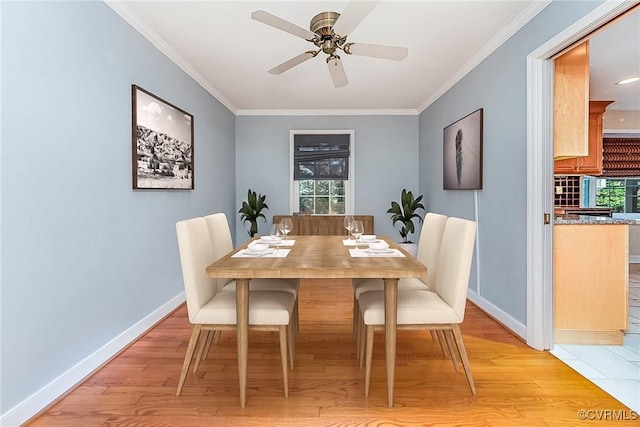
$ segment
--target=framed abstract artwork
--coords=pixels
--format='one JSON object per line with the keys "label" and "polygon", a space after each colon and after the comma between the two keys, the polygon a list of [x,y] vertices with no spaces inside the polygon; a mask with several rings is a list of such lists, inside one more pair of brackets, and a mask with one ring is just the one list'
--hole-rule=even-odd
{"label": "framed abstract artwork", "polygon": [[444,128],[443,143],[443,189],[448,190],[471,190],[482,189],[483,113],[483,109],[481,108],[475,111]]}
{"label": "framed abstract artwork", "polygon": [[192,115],[136,85],[132,85],[132,167],[133,189],[194,190],[194,120]]}

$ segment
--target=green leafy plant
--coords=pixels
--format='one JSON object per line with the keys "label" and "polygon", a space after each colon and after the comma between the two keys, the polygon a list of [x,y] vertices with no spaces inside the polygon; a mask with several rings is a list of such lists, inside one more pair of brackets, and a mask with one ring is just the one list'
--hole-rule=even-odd
{"label": "green leafy plant", "polygon": [[241,214],[241,219],[245,225],[248,221],[250,223],[250,227],[248,233],[250,237],[254,237],[258,232],[258,224],[257,222],[258,218],[262,218],[266,221],[266,217],[262,212],[264,209],[269,210],[268,205],[265,203],[266,195],[258,194],[250,189],[248,189],[247,200],[242,203],[242,208],[237,212]]}
{"label": "green leafy plant", "polygon": [[417,218],[421,223],[423,218],[419,213],[415,212],[420,209],[425,210],[425,208],[421,202],[423,196],[421,195],[416,198],[413,196],[412,192],[405,189],[403,189],[401,195],[400,203],[393,201],[391,203],[391,208],[387,209],[387,213],[392,214],[391,219],[394,226],[398,221],[403,225],[399,231],[400,235],[403,239],[403,243],[413,243],[408,239],[408,235],[415,232],[414,218]]}

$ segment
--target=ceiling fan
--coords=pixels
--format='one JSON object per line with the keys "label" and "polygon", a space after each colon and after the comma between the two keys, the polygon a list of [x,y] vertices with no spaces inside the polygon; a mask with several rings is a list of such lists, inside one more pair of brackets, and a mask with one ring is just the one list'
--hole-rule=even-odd
{"label": "ceiling fan", "polygon": [[317,14],[310,21],[310,31],[263,10],[257,10],[251,13],[251,18],[257,21],[302,38],[314,44],[319,49],[307,51],[296,56],[269,70],[270,74],[278,75],[323,52],[328,55],[326,60],[331,78],[336,88],[347,86],[348,80],[340,56],[336,55],[339,49],[347,54],[401,61],[408,55],[408,48],[373,44],[347,42],[347,37],[373,9],[378,2],[374,1],[367,2],[352,0],[346,7],[342,14],[330,11]]}

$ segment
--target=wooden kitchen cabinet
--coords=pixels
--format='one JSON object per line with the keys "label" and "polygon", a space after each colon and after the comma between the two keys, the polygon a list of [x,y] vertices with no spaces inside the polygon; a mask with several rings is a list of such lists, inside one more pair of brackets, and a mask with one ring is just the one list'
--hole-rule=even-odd
{"label": "wooden kitchen cabinet", "polygon": [[614,101],[589,101],[589,115],[588,128],[589,132],[588,155],[560,160],[554,161],[554,170],[555,174],[565,175],[574,174],[600,176],[603,172],[603,115],[607,106]]}
{"label": "wooden kitchen cabinet", "polygon": [[554,64],[554,109],[553,113],[554,125],[553,133],[554,143],[554,159],[561,159],[588,155],[588,136],[589,82],[589,44],[588,40],[555,58]]}
{"label": "wooden kitchen cabinet", "polygon": [[554,339],[555,343],[621,345],[623,340],[623,330],[627,328],[628,312],[628,224],[570,224],[554,226]]}

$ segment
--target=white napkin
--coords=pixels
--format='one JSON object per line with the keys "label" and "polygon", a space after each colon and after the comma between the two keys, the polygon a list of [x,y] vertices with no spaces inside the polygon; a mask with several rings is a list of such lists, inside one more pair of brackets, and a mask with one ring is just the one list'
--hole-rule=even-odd
{"label": "white napkin", "polygon": [[258,258],[283,258],[287,256],[291,249],[281,249],[277,250],[270,248],[265,253],[255,252],[249,251],[245,249],[240,250],[235,254],[231,256],[233,257]]}
{"label": "white napkin", "polygon": [[[269,236],[261,236],[259,241],[261,242],[270,244],[275,245],[276,241]],[[294,246],[295,242],[295,239],[286,239],[288,240],[284,240],[280,241],[280,246]]]}
{"label": "white napkin", "polygon": [[397,249],[390,249],[384,252],[375,252],[368,249],[349,249],[351,257],[406,257],[403,253]]}

